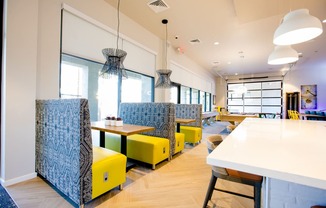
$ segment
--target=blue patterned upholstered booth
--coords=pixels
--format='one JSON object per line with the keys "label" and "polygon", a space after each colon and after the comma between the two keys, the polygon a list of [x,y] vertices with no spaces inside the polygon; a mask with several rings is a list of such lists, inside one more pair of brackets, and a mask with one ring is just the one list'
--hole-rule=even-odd
{"label": "blue patterned upholstered booth", "polygon": [[[175,104],[171,103],[121,103],[119,116],[122,118],[124,123],[145,126],[150,126],[155,128],[155,130],[136,135],[128,136],[127,141],[127,157],[147,163],[148,163],[153,165],[153,169],[155,169],[155,164],[166,159],[170,159],[175,152],[176,147],[175,134]],[[119,137],[112,134],[106,134],[106,147],[115,150],[119,150],[120,142]],[[164,146],[167,141],[167,147]]]}
{"label": "blue patterned upholstered booth", "polygon": [[179,118],[191,119],[195,119],[197,121],[187,124],[183,124],[180,128],[180,132],[185,134],[185,142],[192,143],[194,144],[201,141],[202,135],[202,117],[201,119],[202,113],[202,105],[200,104],[176,104],[176,117]]}
{"label": "blue patterned upholstered booth", "polygon": [[126,179],[126,156],[116,152],[102,148],[92,146],[91,129],[88,102],[86,99],[56,99],[52,100],[36,100],[36,172],[49,182],[78,206],[82,206],[87,202],[115,187],[123,184]]}

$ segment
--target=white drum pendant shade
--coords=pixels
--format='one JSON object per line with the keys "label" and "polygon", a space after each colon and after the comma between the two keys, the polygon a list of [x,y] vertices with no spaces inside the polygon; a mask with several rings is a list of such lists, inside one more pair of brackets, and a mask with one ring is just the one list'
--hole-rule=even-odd
{"label": "white drum pendant shade", "polygon": [[298,57],[298,53],[290,46],[276,46],[274,50],[270,55],[268,58],[268,64],[273,65],[278,65],[290,63],[296,62],[299,58]]}
{"label": "white drum pendant shade", "polygon": [[278,27],[274,34],[273,44],[278,45],[291,45],[304,42],[312,39],[318,36],[323,32],[322,25],[321,21],[315,17],[310,15],[308,9],[300,9],[291,12],[284,16],[282,24]]}

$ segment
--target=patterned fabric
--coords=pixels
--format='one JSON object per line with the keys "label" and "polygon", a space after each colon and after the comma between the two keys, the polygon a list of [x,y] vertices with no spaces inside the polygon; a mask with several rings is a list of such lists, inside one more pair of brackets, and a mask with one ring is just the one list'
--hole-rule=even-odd
{"label": "patterned fabric", "polygon": [[3,208],[18,208],[18,207],[10,196],[2,185],[0,183],[0,207]]}
{"label": "patterned fabric", "polygon": [[51,183],[74,202],[79,205],[86,203],[92,199],[92,165],[93,157],[90,119],[88,103],[87,99],[58,99],[54,100],[36,100],[36,172]]}
{"label": "patterned fabric", "polygon": [[175,104],[171,103],[121,103],[120,108],[120,116],[123,120],[124,123],[129,124],[139,125],[146,126],[152,126],[156,130],[143,133],[143,134],[147,135],[160,137],[169,139],[170,143],[170,156],[174,155],[175,147]]}
{"label": "patterned fabric", "polygon": [[192,119],[196,119],[196,122],[194,122],[187,124],[181,124],[184,126],[189,126],[202,127],[202,117],[201,119],[202,111],[202,105],[200,104],[176,104],[176,116],[177,118]]}

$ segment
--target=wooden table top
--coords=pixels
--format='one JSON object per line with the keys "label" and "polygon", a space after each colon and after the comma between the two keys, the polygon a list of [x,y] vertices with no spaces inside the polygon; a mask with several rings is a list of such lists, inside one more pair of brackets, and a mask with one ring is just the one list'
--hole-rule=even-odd
{"label": "wooden table top", "polygon": [[105,125],[105,122],[103,121],[99,121],[95,122],[91,122],[91,129],[107,132],[112,133],[118,134],[122,135],[127,136],[134,134],[150,131],[154,130],[155,129],[154,127],[144,126],[135,125],[127,124],[123,124],[123,126],[111,126]]}
{"label": "wooden table top", "polygon": [[248,117],[251,118],[255,118],[259,117],[257,115],[253,115],[239,114],[229,114],[225,115],[221,114],[220,113],[219,118],[218,120],[225,121],[235,121],[240,122],[244,120],[244,119]]}
{"label": "wooden table top", "polygon": [[218,115],[218,113],[214,111],[210,112],[204,112],[202,113],[202,117],[203,119],[211,117]]}
{"label": "wooden table top", "polygon": [[184,124],[188,123],[191,123],[197,121],[194,119],[189,119],[181,118],[177,118],[175,119],[176,123],[186,123]]}

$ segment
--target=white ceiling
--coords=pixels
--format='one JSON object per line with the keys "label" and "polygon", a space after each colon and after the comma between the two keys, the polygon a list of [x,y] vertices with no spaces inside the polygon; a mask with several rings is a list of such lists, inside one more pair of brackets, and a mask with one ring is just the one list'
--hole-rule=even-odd
{"label": "white ceiling", "polygon": [[[320,19],[321,21],[326,19],[326,0],[200,0],[163,0],[170,8],[160,13],[156,13],[147,6],[147,3],[153,0],[121,0],[120,7],[120,11],[135,21],[154,34],[165,40],[165,27],[161,24],[162,19],[168,19],[168,40],[175,49],[181,48],[186,55],[214,74],[226,77],[237,73],[240,75],[250,75],[260,73],[279,73],[284,66],[280,65],[276,66],[268,65],[267,61],[269,54],[273,51],[274,47],[272,42],[274,32],[280,23],[284,15],[290,11],[303,8],[309,9],[310,14]],[[293,68],[310,68],[314,65],[326,66],[326,23],[323,23],[324,32],[318,37],[311,41],[291,46],[296,50],[302,54],[302,56]],[[117,9],[117,0],[104,0]],[[198,44],[192,44],[188,41],[198,39],[202,42]],[[219,42],[219,45],[214,45],[214,42]],[[178,35],[178,39],[174,38]]]}

